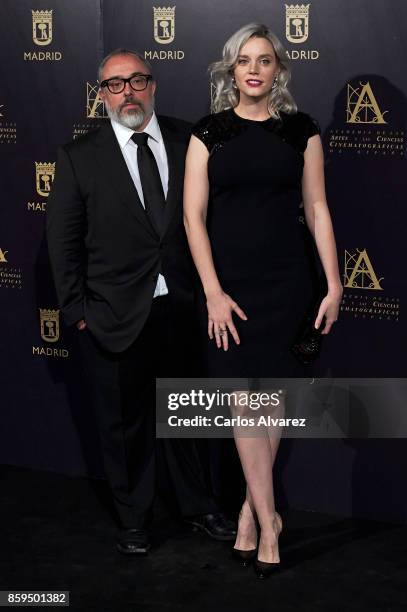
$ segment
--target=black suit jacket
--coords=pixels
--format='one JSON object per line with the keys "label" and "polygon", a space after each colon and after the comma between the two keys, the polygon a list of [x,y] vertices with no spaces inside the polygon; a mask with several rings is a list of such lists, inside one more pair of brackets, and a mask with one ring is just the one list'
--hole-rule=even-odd
{"label": "black suit jacket", "polygon": [[59,304],[67,324],[71,324],[85,318],[89,329],[103,347],[112,352],[122,352],[136,339],[148,317],[159,271],[165,276],[170,296],[175,308],[191,308],[193,302],[192,265],[183,224],[182,199],[185,155],[190,133],[190,125],[180,120],[159,116],[158,120],[167,153],[169,170],[169,182],[166,206],[165,230],[161,240],[154,230],[140,201],[110,122],[59,149],[55,179],[47,206],[47,235],[49,252]]}

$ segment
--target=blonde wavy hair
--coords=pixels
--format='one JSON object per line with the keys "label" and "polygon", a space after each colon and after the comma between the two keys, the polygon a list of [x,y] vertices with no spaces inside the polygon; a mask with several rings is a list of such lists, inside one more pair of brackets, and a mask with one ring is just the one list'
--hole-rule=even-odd
{"label": "blonde wavy hair", "polygon": [[282,111],[289,114],[296,114],[297,106],[287,87],[291,77],[291,73],[286,52],[278,37],[264,24],[251,23],[242,27],[229,38],[224,46],[221,60],[211,64],[209,68],[213,93],[211,105],[211,111],[215,113],[238,106],[239,98],[239,91],[233,87],[233,70],[236,64],[241,48],[251,37],[266,38],[272,45],[279,64],[279,70],[275,87],[270,92],[268,99],[268,108],[270,115],[276,118],[280,117],[279,112]]}

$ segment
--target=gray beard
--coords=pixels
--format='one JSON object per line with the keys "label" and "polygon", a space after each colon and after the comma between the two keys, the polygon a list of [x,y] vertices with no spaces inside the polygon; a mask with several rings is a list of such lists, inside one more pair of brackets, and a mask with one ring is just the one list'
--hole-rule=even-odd
{"label": "gray beard", "polygon": [[[141,108],[133,109],[129,112],[124,112],[117,109],[111,109],[109,105],[105,103],[105,107],[109,118],[132,130],[136,130],[142,125],[149,113],[144,109],[143,111]],[[154,109],[154,100],[153,100],[150,108],[148,109],[151,114]]]}

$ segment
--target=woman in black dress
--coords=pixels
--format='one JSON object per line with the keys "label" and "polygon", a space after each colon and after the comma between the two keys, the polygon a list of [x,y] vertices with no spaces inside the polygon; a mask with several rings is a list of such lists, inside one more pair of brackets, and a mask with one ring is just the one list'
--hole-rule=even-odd
{"label": "woman in black dress", "polygon": [[[216,89],[213,104],[214,114],[203,118],[194,126],[186,162],[184,202],[186,232],[194,261],[202,283],[202,305],[209,338],[207,342],[208,375],[214,377],[262,377],[301,376],[301,371],[290,349],[303,317],[313,298],[313,263],[309,237],[314,239],[326,278],[328,290],[320,305],[315,325],[327,334],[338,315],[342,292],[334,237],[325,195],[322,145],[317,122],[305,113],[299,112],[287,87],[290,75],[285,52],[278,38],[263,24],[249,24],[234,34],[225,44],[222,60],[212,65],[212,79]],[[259,576],[267,575],[279,564],[278,537],[282,527],[281,516],[275,511],[272,469],[278,446],[278,437],[247,438],[236,436],[236,443],[247,484],[247,491],[240,515],[234,554],[245,563],[257,555],[255,567]],[[306,226],[299,221],[301,203],[303,203]]]}

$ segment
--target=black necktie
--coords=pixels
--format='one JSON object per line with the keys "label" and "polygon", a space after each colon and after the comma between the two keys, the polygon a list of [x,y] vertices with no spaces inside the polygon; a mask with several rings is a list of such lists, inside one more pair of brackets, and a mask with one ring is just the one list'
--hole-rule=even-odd
{"label": "black necktie", "polygon": [[158,234],[162,235],[164,226],[165,204],[165,198],[161,180],[156,160],[152,151],[147,143],[149,137],[147,133],[134,133],[131,138],[137,145],[137,160],[144,200],[145,210]]}

